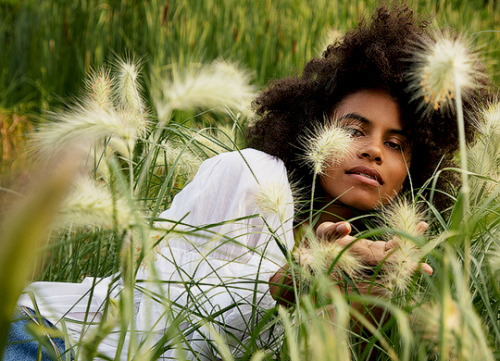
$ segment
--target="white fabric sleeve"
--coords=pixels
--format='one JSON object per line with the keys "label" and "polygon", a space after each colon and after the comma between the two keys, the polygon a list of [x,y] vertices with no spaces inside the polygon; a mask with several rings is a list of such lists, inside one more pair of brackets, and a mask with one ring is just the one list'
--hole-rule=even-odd
{"label": "white fabric sleeve", "polygon": [[[287,261],[282,250],[290,250],[293,245],[293,201],[285,167],[281,161],[265,153],[252,149],[246,149],[239,152],[225,153],[205,161],[192,181],[177,195],[169,209],[160,214],[159,218],[170,220],[172,222],[156,222],[158,228],[172,228],[187,230],[203,226],[208,226],[206,231],[196,230],[186,243],[186,238],[174,238],[169,241],[169,247],[191,251],[194,246],[206,257],[248,264],[260,264],[266,271],[275,271]],[[174,225],[179,219],[184,226]]]}
{"label": "white fabric sleeve", "polygon": [[[168,312],[174,311],[172,317],[183,311],[187,325],[200,321],[200,313],[209,316],[219,312],[215,323],[225,325],[233,335],[227,341],[238,339],[242,342],[248,337],[251,329],[249,322],[258,322],[255,313],[274,307],[275,303],[269,292],[269,279],[287,262],[286,255],[293,248],[293,199],[284,164],[279,160],[265,153],[252,149],[246,149],[239,152],[221,154],[204,162],[194,178],[174,199],[170,208],[161,214],[155,227],[186,232],[182,235],[172,232],[164,244],[156,249],[154,265],[155,274],[160,280],[162,290],[158,291],[154,283],[145,282],[144,286],[152,292],[161,292],[178,308],[170,307]],[[164,305],[149,299],[141,303],[137,323],[146,329],[153,328],[160,332],[169,327]],[[153,280],[146,270],[137,278]],[[191,349],[196,343],[193,338],[190,342]],[[206,329],[197,332],[207,334]],[[195,315],[188,310],[197,310]]]}

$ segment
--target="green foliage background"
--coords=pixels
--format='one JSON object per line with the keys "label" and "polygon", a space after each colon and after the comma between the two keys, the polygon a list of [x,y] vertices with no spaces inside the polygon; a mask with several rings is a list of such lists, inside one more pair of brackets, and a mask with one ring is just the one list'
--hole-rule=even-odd
{"label": "green foliage background", "polygon": [[[193,1],[153,0],[149,1],[101,0],[0,0],[0,107],[20,112],[38,112],[60,106],[61,100],[77,93],[85,73],[117,55],[129,54],[141,58],[144,64],[144,79],[149,79],[150,65],[167,66],[175,62],[180,65],[193,60],[205,62],[219,57],[238,62],[255,72],[255,83],[263,86],[273,79],[297,73],[308,59],[320,54],[328,33],[334,30],[341,33],[353,27],[363,14],[370,14],[380,1],[314,0],[285,0],[281,1],[261,0],[211,0]],[[495,81],[500,78],[499,63],[490,59],[498,59],[500,50],[500,2],[493,0],[425,0],[408,2],[420,14],[431,14],[434,18],[433,25],[446,26],[472,36],[475,45],[488,60],[487,65]]]}
{"label": "green foliage background", "polygon": [[[341,34],[355,25],[363,14],[370,14],[379,1],[300,0],[201,0],[197,1],[77,0],[0,0],[0,122],[2,126],[2,160],[8,145],[19,146],[14,138],[22,138],[28,123],[37,123],[47,111],[57,111],[65,107],[73,96],[80,94],[85,73],[122,57],[141,59],[145,104],[152,104],[149,92],[156,70],[184,66],[192,62],[208,63],[217,58],[231,60],[252,71],[255,84],[262,88],[273,79],[298,73],[307,60],[320,54],[334,33]],[[484,197],[480,186],[474,186],[476,192],[467,211],[473,216],[464,223],[462,198],[454,204],[449,221],[436,214],[436,234],[442,234],[442,248],[428,255],[437,275],[421,282],[428,290],[425,295],[441,307],[441,319],[436,321],[440,333],[437,344],[428,347],[410,331],[401,327],[402,321],[409,325],[411,310],[424,308],[414,304],[411,298],[381,301],[358,295],[346,296],[350,302],[365,301],[374,304],[382,303],[393,313],[394,319],[379,328],[379,340],[387,340],[402,360],[427,360],[429,350],[434,350],[437,359],[449,359],[448,355],[458,352],[458,359],[467,359],[472,349],[465,339],[476,345],[478,340],[484,343],[483,352],[496,360],[500,343],[498,266],[490,267],[486,258],[498,240],[499,219],[498,184],[490,197]],[[38,279],[78,282],[87,275],[102,276],[113,274],[134,260],[122,254],[125,235],[120,229],[96,229],[89,227],[82,230],[68,230],[43,248],[44,256],[39,259],[41,272],[34,277]],[[158,139],[149,149],[147,141],[135,147],[135,157],[128,164],[121,158],[112,158],[108,166],[113,180],[109,185],[113,194],[125,194],[142,209],[163,209],[186,180],[179,181],[173,164],[162,176],[155,175],[156,148],[161,141],[175,139],[191,143],[193,122],[186,121],[182,125],[172,122],[158,132]],[[449,27],[468,36],[480,52],[495,84],[500,80],[498,59],[500,50],[500,3],[495,0],[415,0],[408,3],[420,14],[433,14],[432,27]],[[315,329],[305,322],[286,335],[290,345],[297,339],[304,354],[312,355],[316,345],[326,345],[334,339],[329,328],[321,342],[312,343]],[[449,345],[445,322],[451,299],[455,302],[462,316],[455,350]],[[467,258],[461,248],[473,253],[470,279],[463,279],[462,261]],[[0,274],[0,285],[9,285],[11,267],[5,267]],[[14,225],[4,232],[14,244],[20,238]],[[362,359],[370,352],[354,343],[353,354]],[[134,313],[132,304],[119,306],[123,318]],[[292,346],[285,350],[280,359],[295,359]],[[0,316],[0,327],[8,324],[10,315],[5,311]],[[192,113],[177,113],[175,120],[190,120]],[[379,359],[394,359],[388,350]],[[346,329],[333,330],[347,337]],[[33,224],[32,221],[20,219],[19,224]],[[145,188],[138,180],[145,174]],[[319,322],[311,310],[311,320]],[[343,360],[340,356],[323,358]],[[85,345],[93,345],[93,340],[87,340]],[[13,309],[16,298],[9,301]],[[129,184],[123,173],[129,173]],[[307,297],[301,307],[307,308]],[[29,213],[21,211],[27,218]]]}

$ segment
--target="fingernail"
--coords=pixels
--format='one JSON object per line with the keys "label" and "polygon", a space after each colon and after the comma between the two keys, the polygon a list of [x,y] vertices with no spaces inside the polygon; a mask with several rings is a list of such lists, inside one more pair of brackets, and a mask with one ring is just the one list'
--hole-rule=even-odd
{"label": "fingernail", "polygon": [[343,222],[339,224],[336,229],[337,232],[343,234],[341,233],[345,233],[348,232],[348,228],[345,222]]}
{"label": "fingernail", "polygon": [[432,275],[433,273],[433,269],[430,265],[423,263],[422,266],[422,268],[427,274]]}

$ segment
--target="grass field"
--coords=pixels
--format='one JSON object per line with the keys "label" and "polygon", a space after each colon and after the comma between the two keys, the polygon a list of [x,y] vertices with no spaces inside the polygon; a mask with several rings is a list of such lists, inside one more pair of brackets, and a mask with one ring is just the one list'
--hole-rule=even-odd
{"label": "grass field", "polygon": [[[79,282],[88,276],[104,277],[119,273],[124,289],[120,297],[106,299],[105,318],[77,342],[76,359],[89,360],[98,357],[97,345],[115,329],[122,346],[129,328],[134,329],[134,286],[153,299],[168,303],[166,296],[143,288],[135,279],[140,261],[149,262],[157,245],[175,233],[152,228],[154,219],[191,178],[201,162],[216,153],[243,148],[249,101],[273,79],[297,74],[308,59],[320,55],[326,45],[356,24],[362,14],[369,14],[379,4],[375,1],[221,0],[188,1],[0,0],[0,123],[2,131],[0,261],[0,352],[5,345],[6,332],[16,300],[29,280]],[[404,292],[394,292],[385,299],[353,293],[341,295],[327,277],[317,277],[303,293],[295,308],[275,310],[266,315],[269,324],[280,323],[284,329],[285,346],[259,348],[260,325],[249,325],[250,341],[240,346],[244,355],[230,354],[228,340],[214,332],[211,344],[223,360],[364,360],[376,352],[376,360],[500,360],[500,124],[498,107],[491,110],[491,124],[475,147],[467,150],[470,191],[466,195],[457,191],[452,208],[443,215],[431,207],[432,233],[430,240],[390,225],[391,231],[422,247],[425,258],[434,268],[434,277],[413,275]],[[494,0],[410,1],[417,13],[433,13],[432,27],[448,27],[466,36],[479,52],[496,87],[500,80],[500,3]],[[218,327],[213,314],[203,314],[203,298],[192,297],[197,313],[187,309],[169,328],[168,337],[152,347],[149,334],[144,339],[132,332],[128,359],[151,360],[201,327]],[[212,96],[174,94],[164,89],[175,88],[187,68],[196,80],[206,79],[205,91]],[[361,303],[382,309],[389,321],[376,325],[350,305]],[[177,322],[184,321],[195,325],[177,337]],[[320,314],[333,306],[336,310],[335,323]],[[61,156],[71,145],[80,147],[68,156]],[[363,332],[349,321],[354,318],[361,320]],[[80,139],[93,139],[86,149],[79,145]],[[377,228],[370,235],[378,237],[388,229]],[[36,141],[27,142],[27,136],[37,129]],[[167,306],[165,312],[175,318],[175,312]],[[78,178],[83,169],[87,180]]]}

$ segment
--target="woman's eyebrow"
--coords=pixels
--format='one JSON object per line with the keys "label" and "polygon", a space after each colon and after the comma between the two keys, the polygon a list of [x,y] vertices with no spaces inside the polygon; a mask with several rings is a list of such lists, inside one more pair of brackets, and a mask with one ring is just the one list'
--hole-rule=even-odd
{"label": "woman's eyebrow", "polygon": [[[349,113],[342,116],[338,119],[339,122],[345,119],[351,119],[359,121],[364,124],[368,125],[368,126],[372,125],[372,121],[356,113]],[[388,133],[392,133],[407,137],[407,134],[401,129],[390,129]]]}

